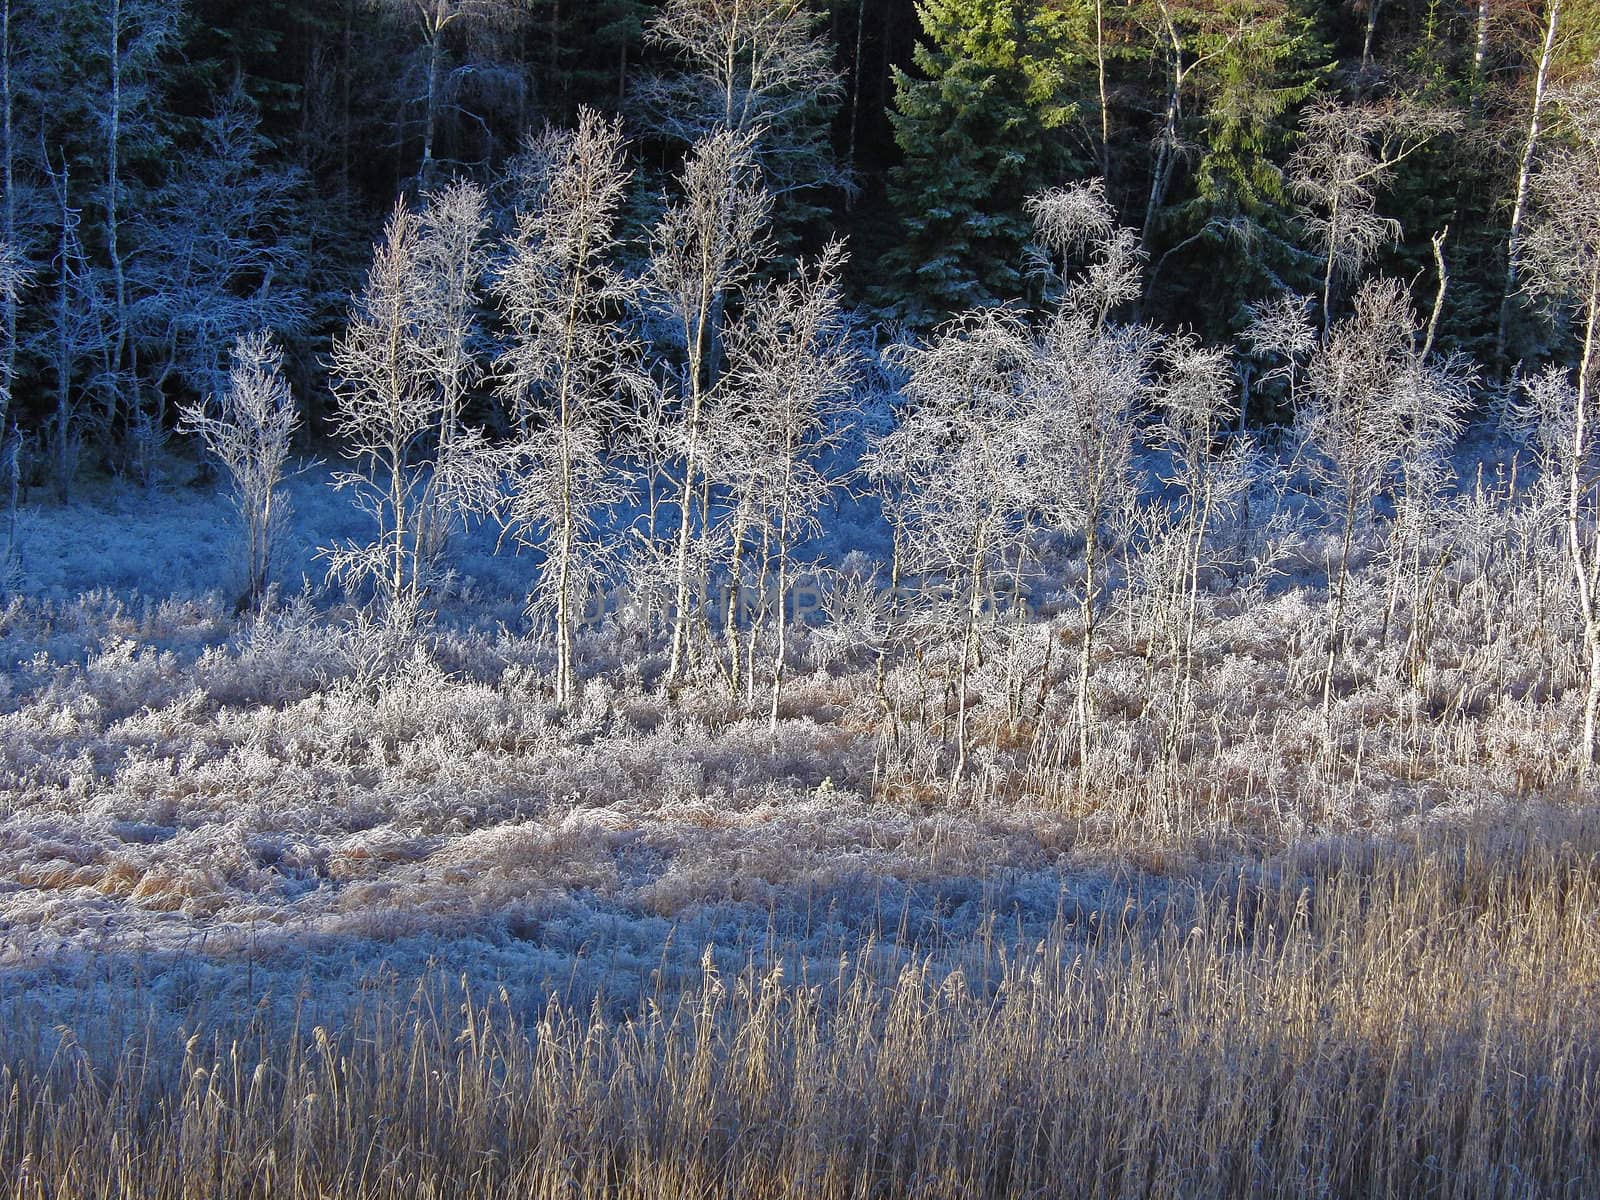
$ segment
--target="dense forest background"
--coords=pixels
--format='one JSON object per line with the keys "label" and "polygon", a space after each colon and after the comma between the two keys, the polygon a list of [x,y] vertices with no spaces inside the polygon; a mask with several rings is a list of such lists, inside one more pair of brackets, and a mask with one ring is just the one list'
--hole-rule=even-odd
{"label": "dense forest background", "polygon": [[[758,125],[780,257],[849,236],[848,299],[890,330],[919,330],[968,307],[1041,299],[1043,273],[1029,270],[1027,196],[1041,188],[1100,176],[1122,224],[1136,228],[1147,265],[1134,315],[1158,325],[1229,339],[1250,323],[1249,306],[1285,289],[1320,296],[1325,265],[1318,188],[1339,177],[1339,139],[1376,170],[1349,180],[1369,226],[1351,233],[1360,263],[1434,289],[1442,263],[1451,278],[1437,344],[1473,355],[1499,381],[1522,359],[1562,354],[1561,332],[1527,307],[1508,262],[1539,140],[1544,96],[1595,56],[1600,16],[1591,0],[1370,0],[822,0],[758,6],[735,31],[716,26],[739,6],[567,0],[4,0],[0,7],[0,73],[7,292],[3,371],[11,398],[4,419],[22,486],[67,478],[78,463],[138,474],[179,404],[217,389],[236,335],[269,326],[285,344],[313,431],[326,421],[326,354],[397,194],[416,196],[462,174],[490,187],[505,225],[516,204],[513,161],[529,131],[573,124],[581,105],[623,114],[636,161],[629,227],[646,230],[689,143],[720,123]],[[1324,97],[1367,115],[1369,128],[1305,132]],[[1252,418],[1281,416],[1266,390],[1253,397]]]}

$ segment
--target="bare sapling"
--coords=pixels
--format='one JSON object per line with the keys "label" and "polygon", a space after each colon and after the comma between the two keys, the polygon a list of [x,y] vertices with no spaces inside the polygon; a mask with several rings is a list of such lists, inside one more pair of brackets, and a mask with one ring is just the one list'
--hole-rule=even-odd
{"label": "bare sapling", "polygon": [[525,23],[531,8],[521,0],[362,0],[363,6],[386,13],[406,26],[422,42],[416,50],[422,77],[420,94],[411,99],[421,110],[422,153],[416,179],[423,188],[433,187],[439,174],[438,137],[442,121],[452,110],[455,87],[474,65],[451,66],[448,40],[459,31],[469,32],[481,39],[486,35],[508,40]]}
{"label": "bare sapling", "polygon": [[1407,101],[1384,101],[1352,106],[1325,98],[1310,105],[1301,120],[1303,142],[1290,161],[1287,172],[1292,191],[1303,203],[1302,223],[1323,258],[1321,305],[1323,334],[1331,329],[1335,285],[1343,278],[1357,276],[1374,255],[1400,237],[1400,223],[1377,213],[1377,200],[1398,165],[1457,124],[1451,115],[1437,108]]}
{"label": "bare sapling", "polygon": [[1565,494],[1564,531],[1587,662],[1587,684],[1583,706],[1582,761],[1585,773],[1594,768],[1597,750],[1597,721],[1600,717],[1600,532],[1596,527],[1593,431],[1596,368],[1600,353],[1600,190],[1594,186],[1600,175],[1600,67],[1590,67],[1576,82],[1553,97],[1566,142],[1546,156],[1532,176],[1533,211],[1530,216],[1522,278],[1525,289],[1571,317],[1577,344],[1576,367],[1570,387],[1560,388],[1547,375],[1534,394],[1545,409],[1554,408],[1560,416],[1546,418],[1546,427],[1559,432],[1546,438],[1548,465],[1562,472]]}
{"label": "bare sapling", "polygon": [[15,366],[17,318],[21,295],[30,280],[30,273],[10,242],[0,241],[0,486],[6,497],[6,530],[4,550],[0,552],[0,568],[11,562],[16,548],[16,525],[20,470],[21,437],[9,428],[10,405]]}
{"label": "bare sapling", "polygon": [[22,258],[11,243],[0,241],[0,439],[4,438],[8,427],[16,348],[14,341],[17,323],[17,311],[22,293],[30,279],[30,274]]}
{"label": "bare sapling", "polygon": [[1176,511],[1169,515],[1169,537],[1175,542],[1179,557],[1170,584],[1177,601],[1170,606],[1168,640],[1178,679],[1172,747],[1194,716],[1194,655],[1201,598],[1201,577],[1208,564],[1207,546],[1216,514],[1239,503],[1249,485],[1252,448],[1247,438],[1235,437],[1219,458],[1213,445],[1237,401],[1238,384],[1227,350],[1205,346],[1191,336],[1172,338],[1164,347],[1154,396],[1164,418],[1155,435],[1172,453],[1175,483],[1183,490]]}
{"label": "bare sapling", "polygon": [[828,133],[828,113],[844,92],[831,44],[819,31],[819,14],[803,0],[667,0],[648,23],[647,38],[682,63],[681,73],[646,77],[636,95],[652,126],[690,145],[715,132],[729,131],[745,139],[771,190],[778,195],[843,185],[848,180],[835,161]]}
{"label": "bare sapling", "polygon": [[499,390],[511,408],[520,437],[512,453],[506,527],[521,544],[543,550],[545,560],[530,595],[530,613],[554,626],[557,702],[569,705],[576,690],[575,643],[586,609],[603,589],[618,548],[605,535],[604,514],[631,495],[630,484],[607,449],[625,410],[625,398],[640,385],[637,348],[623,334],[618,320],[637,292],[617,266],[617,218],[631,176],[620,122],[584,108],[574,132],[548,132],[529,146],[524,162],[531,176],[530,205],[519,214],[493,288],[511,334],[496,364]]}
{"label": "bare sapling", "polygon": [[1399,424],[1394,486],[1394,513],[1384,549],[1390,575],[1381,641],[1387,644],[1402,590],[1409,592],[1410,619],[1400,663],[1412,686],[1420,690],[1426,667],[1433,597],[1452,554],[1448,539],[1439,535],[1450,526],[1442,517],[1453,475],[1448,453],[1464,427],[1478,369],[1462,355],[1438,356],[1433,351],[1448,280],[1442,249],[1444,234],[1433,239],[1439,279],[1433,307],[1425,331],[1413,325],[1409,347],[1396,362],[1392,385]]}
{"label": "bare sapling", "polygon": [[1138,416],[1150,397],[1157,336],[1147,327],[1114,322],[1117,310],[1137,298],[1143,277],[1137,233],[1117,224],[1100,181],[1044,192],[1030,201],[1038,242],[1051,260],[1066,263],[1076,254],[1088,260],[1075,278],[1063,279],[1060,303],[1037,334],[1027,373],[1026,470],[1029,505],[1049,528],[1084,539],[1084,574],[1079,596],[1081,634],[1075,698],[1080,760],[1079,788],[1086,788],[1093,729],[1092,671],[1109,553],[1128,523],[1137,491],[1132,459]]}
{"label": "bare sapling", "polygon": [[674,541],[670,652],[664,683],[671,688],[682,681],[689,660],[693,627],[702,616],[694,599],[696,575],[693,548],[697,533],[709,537],[713,525],[707,510],[709,479],[706,470],[708,419],[720,396],[719,327],[725,308],[767,255],[765,231],[772,201],[758,179],[748,137],[726,130],[705,137],[693,146],[679,181],[679,194],[655,226],[648,285],[653,300],[664,311],[682,359],[673,373],[673,441],[678,464],[669,486],[678,524]]}
{"label": "bare sapling", "polygon": [[[740,434],[751,451],[747,472],[750,518],[741,518],[733,550],[737,564],[741,539],[759,537],[763,572],[775,598],[769,725],[775,731],[788,650],[791,584],[797,569],[793,558],[800,543],[821,531],[818,512],[838,484],[819,459],[836,437],[840,404],[848,395],[857,370],[848,338],[839,279],[846,256],[841,242],[831,242],[814,263],[802,263],[788,280],[762,288],[749,298],[745,319],[728,332],[729,388],[732,409],[740,414]],[[737,640],[731,646],[737,663]]]}
{"label": "bare sapling", "polygon": [[334,423],[354,468],[335,474],[335,487],[351,490],[376,526],[374,540],[323,548],[330,576],[350,591],[372,584],[390,620],[405,622],[424,612],[428,596],[443,580],[441,557],[444,539],[456,523],[498,501],[498,462],[480,433],[461,425],[461,404],[479,370],[472,351],[486,214],[482,190],[464,182],[432,197],[421,215],[399,201],[387,224],[364,289],[356,298],[348,326],[334,341],[331,365],[339,404]]}
{"label": "bare sapling", "polygon": [[1290,413],[1300,411],[1306,364],[1320,343],[1317,331],[1310,317],[1312,301],[1309,297],[1290,292],[1282,292],[1249,307],[1251,320],[1243,332],[1241,340],[1253,358],[1263,361],[1265,368],[1255,379],[1256,387],[1281,384]]}
{"label": "bare sapling", "polygon": [[1426,469],[1459,429],[1470,376],[1458,361],[1441,362],[1428,357],[1409,288],[1395,279],[1379,278],[1367,281],[1356,294],[1352,314],[1335,322],[1308,365],[1305,401],[1297,415],[1297,435],[1309,469],[1323,487],[1336,522],[1337,550],[1328,561],[1329,611],[1321,700],[1324,720],[1331,715],[1334,677],[1343,654],[1354,542],[1377,499],[1397,481],[1413,490],[1416,503],[1427,503]]}
{"label": "bare sapling", "polygon": [[898,615],[912,626],[912,638],[921,645],[952,647],[945,692],[955,709],[956,781],[964,770],[968,752],[969,676],[975,664],[985,623],[995,616],[993,577],[1008,567],[1026,545],[1029,502],[1019,464],[1026,443],[1021,372],[1033,354],[1029,329],[1014,313],[1003,309],[975,310],[937,330],[926,345],[900,348],[896,356],[906,371],[904,394],[909,408],[899,425],[875,441],[863,467],[885,492],[885,511],[895,530],[897,553],[893,584],[909,593]]}
{"label": "bare sapling", "polygon": [[234,502],[242,526],[244,587],[237,608],[258,608],[267,592],[290,511],[289,501],[281,488],[299,415],[292,391],[282,372],[282,353],[266,330],[236,339],[226,389],[222,394],[181,408],[181,431],[199,435],[207,451],[221,463],[231,478]]}

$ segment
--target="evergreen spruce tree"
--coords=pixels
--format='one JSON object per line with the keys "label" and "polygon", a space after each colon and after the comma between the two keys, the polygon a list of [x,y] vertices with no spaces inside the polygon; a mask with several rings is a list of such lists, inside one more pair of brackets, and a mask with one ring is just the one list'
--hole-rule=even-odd
{"label": "evergreen spruce tree", "polygon": [[1078,62],[1072,24],[1063,20],[1060,5],[1047,15],[1031,0],[920,0],[917,11],[925,34],[913,57],[919,77],[897,70],[893,125],[904,162],[891,173],[890,196],[902,226],[902,240],[885,259],[892,276],[883,300],[898,315],[920,325],[967,308],[997,304],[1024,293],[1024,248],[1031,233],[1022,202],[1028,193],[1070,176],[1073,164],[1062,129],[1075,113],[1066,85]]}
{"label": "evergreen spruce tree", "polygon": [[1297,111],[1317,91],[1329,53],[1306,6],[1297,0],[1225,0],[1194,25],[1189,49],[1199,70],[1190,76],[1198,94],[1192,136],[1199,150],[1191,185],[1158,217],[1152,287],[1165,284],[1160,307],[1179,310],[1181,319],[1213,336],[1228,336],[1243,325],[1249,304],[1283,288],[1308,287],[1305,264],[1290,238],[1293,209],[1281,166],[1293,144]]}

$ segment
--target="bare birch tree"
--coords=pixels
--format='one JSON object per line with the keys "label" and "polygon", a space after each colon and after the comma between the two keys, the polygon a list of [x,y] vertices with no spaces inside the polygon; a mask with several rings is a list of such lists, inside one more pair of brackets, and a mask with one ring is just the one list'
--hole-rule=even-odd
{"label": "bare birch tree", "polygon": [[[1504,286],[1497,318],[1493,366],[1498,371],[1504,367],[1513,303],[1518,293],[1523,231],[1528,212],[1530,186],[1544,129],[1545,110],[1549,92],[1550,72],[1556,49],[1562,0],[1546,0],[1545,25],[1539,59],[1536,66],[1526,134],[1519,159],[1518,172],[1507,238],[1506,263]],[[1480,63],[1487,29],[1487,0],[1480,0]]]}
{"label": "bare birch tree", "polygon": [[1011,569],[1026,546],[1031,498],[1020,468],[1028,435],[1022,374],[1033,354],[1031,332],[1014,311],[978,308],[940,328],[925,345],[901,347],[895,356],[907,374],[903,391],[909,408],[897,426],[875,441],[863,466],[885,495],[885,513],[895,530],[897,555],[892,581],[909,592],[901,613],[910,639],[920,647],[950,646],[947,693],[954,702],[955,777],[964,771],[968,751],[969,677],[979,653],[986,616],[993,615],[995,574]]}
{"label": "bare birch tree", "polygon": [[401,200],[387,223],[363,292],[356,299],[348,327],[334,341],[332,364],[340,406],[334,422],[355,468],[336,474],[336,487],[350,489],[377,525],[375,541],[324,548],[330,575],[349,589],[373,583],[393,620],[405,621],[421,611],[426,595],[437,583],[442,536],[453,522],[490,504],[496,496],[496,476],[480,432],[462,427],[459,407],[477,367],[470,353],[485,220],[484,193],[473,185],[458,184],[432,198],[420,217]]}
{"label": "bare birch tree", "polygon": [[696,533],[710,530],[705,491],[708,481],[705,469],[707,422],[720,382],[716,329],[728,300],[748,281],[766,254],[765,230],[771,207],[770,196],[757,180],[748,137],[726,130],[702,138],[692,149],[681,176],[679,198],[670,204],[653,231],[648,287],[655,302],[664,311],[683,361],[673,373],[675,409],[674,441],[679,463],[670,485],[678,523],[674,552],[670,657],[665,680],[670,687],[681,680],[689,652],[691,630],[697,615],[690,598],[696,576],[691,551]]}
{"label": "bare birch tree", "polygon": [[[733,539],[735,587],[744,539],[758,538],[762,551],[762,577],[770,582],[775,600],[769,726],[775,729],[786,665],[795,550],[805,538],[820,532],[817,512],[838,483],[826,473],[819,458],[833,434],[840,401],[847,396],[856,373],[855,357],[847,338],[839,278],[845,259],[843,244],[831,242],[814,263],[802,263],[791,278],[763,289],[750,299],[746,318],[728,334],[730,410],[738,414],[738,437],[749,449],[745,469],[752,519],[741,521]],[[737,621],[728,624],[735,675],[738,661]]]}
{"label": "bare birch tree", "polygon": [[457,30],[502,33],[515,29],[527,18],[527,5],[519,0],[365,0],[367,5],[410,23],[421,40],[420,53],[423,75],[422,92],[418,100],[422,108],[422,155],[416,177],[423,187],[432,186],[437,170],[437,135],[441,116],[448,108],[457,73],[450,68],[447,40]]}
{"label": "bare birch tree", "polygon": [[1091,680],[1109,538],[1126,525],[1136,494],[1132,457],[1139,414],[1151,398],[1152,371],[1159,340],[1149,328],[1113,322],[1113,314],[1140,294],[1142,257],[1136,232],[1117,223],[1100,181],[1040,193],[1029,202],[1040,246],[1052,260],[1067,261],[1074,255],[1087,252],[1087,264],[1075,278],[1063,278],[1060,304],[1039,333],[1028,376],[1029,401],[1027,439],[1030,504],[1050,527],[1084,539],[1085,571],[1078,604],[1082,630],[1076,688],[1080,759],[1087,768],[1092,739],[1093,707]]}
{"label": "bare birch tree", "polygon": [[15,357],[16,313],[22,292],[30,278],[30,273],[11,243],[0,240],[0,313],[3,317],[0,321],[0,441],[6,437]]}
{"label": "bare birch tree", "polygon": [[116,378],[110,367],[115,325],[114,299],[101,289],[105,278],[93,269],[80,236],[82,211],[72,202],[69,165],[63,162],[58,169],[47,168],[54,211],[53,250],[49,265],[49,297],[47,321],[32,341],[51,372],[52,403],[44,437],[52,463],[57,497],[63,504],[69,499],[86,426],[95,424],[97,414],[85,411],[84,397],[97,390],[115,396]]}
{"label": "bare birch tree", "polygon": [[102,230],[112,280],[113,318],[109,348],[109,373],[119,377],[128,367],[131,299],[128,280],[127,247],[124,241],[122,192],[124,188],[122,149],[131,124],[149,120],[151,80],[158,54],[178,30],[178,6],[161,0],[108,0],[103,11],[102,37],[106,55],[106,93],[100,114],[104,141],[104,174],[100,198],[104,211]]}
{"label": "bare birch tree", "polygon": [[1367,281],[1356,294],[1352,314],[1336,322],[1309,363],[1306,401],[1297,415],[1299,438],[1309,451],[1308,466],[1325,487],[1338,524],[1338,552],[1329,562],[1329,619],[1326,661],[1321,690],[1324,718],[1331,712],[1333,678],[1344,649],[1352,551],[1360,526],[1371,514],[1377,497],[1396,483],[1420,487],[1421,466],[1460,428],[1460,415],[1468,396],[1466,375],[1458,361],[1431,359],[1408,287],[1395,279],[1379,278]]}
{"label": "bare birch tree", "polygon": [[1592,67],[1555,97],[1567,142],[1544,158],[1530,180],[1532,211],[1527,236],[1523,288],[1572,315],[1578,345],[1576,370],[1570,385],[1560,389],[1548,378],[1534,395],[1551,414],[1545,420],[1556,433],[1552,463],[1565,479],[1565,537],[1582,629],[1588,679],[1583,708],[1582,759],[1586,773],[1596,764],[1597,723],[1600,719],[1600,534],[1596,523],[1593,431],[1596,369],[1600,353],[1600,194],[1594,183],[1600,176],[1600,67]]}
{"label": "bare birch tree", "polygon": [[817,32],[819,17],[804,0],[667,0],[650,24],[646,36],[681,60],[687,69],[680,75],[651,77],[642,85],[640,97],[653,124],[677,139],[691,144],[716,131],[730,131],[745,137],[775,194],[843,184],[846,178],[835,162],[828,136],[830,113],[844,91],[828,40]]}
{"label": "bare birch tree", "polygon": [[1326,98],[1311,104],[1302,119],[1302,145],[1289,162],[1288,175],[1292,191],[1304,202],[1303,221],[1312,240],[1323,256],[1322,327],[1325,334],[1331,326],[1334,288],[1338,278],[1356,275],[1381,248],[1398,240],[1401,232],[1398,221],[1378,215],[1377,198],[1398,164],[1413,155],[1440,134],[1454,128],[1456,119],[1441,110],[1409,102],[1389,101],[1351,106]]}
{"label": "bare birch tree", "polygon": [[1179,554],[1170,584],[1175,600],[1168,635],[1179,678],[1176,727],[1181,728],[1192,716],[1195,642],[1199,614],[1202,570],[1206,565],[1206,544],[1218,511],[1236,504],[1248,483],[1251,446],[1246,438],[1235,438],[1225,455],[1214,455],[1213,444],[1237,400],[1238,386],[1227,350],[1203,345],[1191,336],[1171,338],[1162,349],[1161,369],[1153,392],[1164,418],[1155,438],[1173,452],[1175,482],[1182,488],[1182,501],[1170,520],[1170,535]]}
{"label": "bare birch tree", "polygon": [[512,334],[496,365],[500,392],[509,402],[521,434],[513,459],[507,524],[519,542],[543,548],[546,561],[533,590],[530,610],[553,621],[556,645],[556,695],[559,703],[570,704],[575,688],[574,646],[583,611],[605,580],[610,553],[601,533],[604,512],[627,497],[630,488],[606,453],[607,442],[624,413],[626,390],[638,384],[637,348],[626,341],[618,325],[624,306],[636,300],[636,289],[615,265],[619,247],[616,224],[630,178],[621,123],[584,108],[574,133],[548,132],[530,146],[526,157],[531,205],[519,215],[493,290]]}

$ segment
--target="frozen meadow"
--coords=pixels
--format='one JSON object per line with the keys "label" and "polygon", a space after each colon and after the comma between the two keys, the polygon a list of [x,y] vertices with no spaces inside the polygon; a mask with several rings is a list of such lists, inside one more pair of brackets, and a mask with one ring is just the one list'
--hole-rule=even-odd
{"label": "frozen meadow", "polygon": [[[0,953],[10,984],[93,977],[112,990],[137,977],[153,1002],[181,1004],[201,989],[226,1006],[249,981],[310,973],[330,1000],[382,963],[406,975],[438,963],[487,983],[512,977],[535,989],[602,991],[624,1006],[643,983],[694,972],[708,944],[731,965],[774,952],[821,964],[871,938],[906,953],[958,941],[997,919],[1022,944],[1062,917],[1159,902],[1173,881],[1270,873],[1286,847],[1422,837],[1431,828],[1514,827],[1590,801],[1575,755],[1579,669],[1558,608],[1505,573],[1524,570],[1511,518],[1496,541],[1470,520],[1437,523],[1434,539],[1471,535],[1488,544],[1437,551],[1429,662],[1413,683],[1381,573],[1364,559],[1351,589],[1352,637],[1326,721],[1319,706],[1329,591],[1316,566],[1331,550],[1311,531],[1260,580],[1252,563],[1207,582],[1193,656],[1193,720],[1174,748],[1176,663],[1151,644],[1166,627],[1135,579],[1122,584],[1097,652],[1092,757],[1079,762],[1071,693],[1077,613],[1060,596],[1083,557],[1066,551],[1033,584],[1039,611],[994,608],[995,644],[972,672],[968,762],[957,777],[949,661],[916,628],[879,683],[872,630],[815,623],[800,633],[776,726],[728,691],[710,663],[671,701],[659,691],[665,649],[615,615],[583,633],[578,699],[564,712],[550,695],[550,645],[520,614],[527,558],[494,554],[492,529],[457,539],[457,585],[430,625],[399,637],[321,590],[282,597],[260,615],[235,616],[224,588],[236,578],[225,499],[204,489],[113,486],[71,505],[24,508],[3,624]],[[290,559],[313,571],[312,548],[358,522],[315,467],[295,479]],[[1452,504],[1494,510],[1494,464]],[[835,545],[881,546],[886,535],[869,521],[832,532]],[[1023,719],[1007,711],[1019,686],[1029,694]]]}
{"label": "frozen meadow", "polygon": [[[1525,573],[1527,506],[1491,459],[1429,527],[1433,634],[1420,676],[1409,668],[1371,523],[1359,536],[1345,618],[1350,640],[1323,713],[1330,538],[1308,525],[1262,570],[1251,554],[1206,579],[1189,658],[1174,658],[1137,573],[1119,577],[1098,638],[1091,758],[1080,762],[1073,695],[1081,546],[1041,556],[1031,613],[995,607],[957,754],[951,658],[913,635],[878,670],[876,640],[845,641],[823,624],[797,629],[777,724],[730,695],[709,653],[670,699],[659,686],[669,649],[616,617],[582,634],[575,701],[554,702],[550,641],[521,617],[524,559],[497,555],[483,530],[451,544],[460,579],[432,621],[400,635],[317,589],[236,617],[229,542],[193,536],[227,524],[225,499],[200,490],[114,487],[69,505],[25,509],[0,635],[5,660],[0,815],[0,1180],[19,1198],[60,1177],[79,1195],[408,1196],[421,1178],[443,1195],[1031,1195],[1074,1179],[1096,1195],[1586,1195],[1597,1174],[1594,996],[1600,981],[1600,831],[1576,747],[1583,697],[1569,610]],[[295,478],[287,562],[355,523],[315,468]],[[867,519],[834,531],[838,550],[885,541]],[[1016,722],[1006,696],[1019,682],[1046,705]],[[1176,740],[1174,700],[1187,673],[1195,716]]]}

